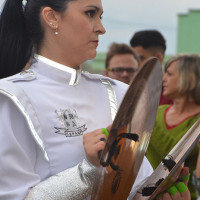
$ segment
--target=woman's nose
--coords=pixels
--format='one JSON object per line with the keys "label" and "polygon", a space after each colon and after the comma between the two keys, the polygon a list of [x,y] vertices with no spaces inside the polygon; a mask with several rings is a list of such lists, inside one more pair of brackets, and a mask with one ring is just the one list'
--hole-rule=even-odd
{"label": "woman's nose", "polygon": [[163,82],[166,81],[166,74],[164,72],[162,79]]}
{"label": "woman's nose", "polygon": [[95,31],[99,33],[101,35],[105,34],[106,32],[106,30],[103,25],[101,20],[99,18],[99,21]]}

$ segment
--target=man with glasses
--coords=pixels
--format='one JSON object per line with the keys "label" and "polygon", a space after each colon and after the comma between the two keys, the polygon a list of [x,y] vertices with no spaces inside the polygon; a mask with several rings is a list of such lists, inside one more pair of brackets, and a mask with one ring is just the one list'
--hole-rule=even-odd
{"label": "man with glasses", "polygon": [[135,73],[137,70],[139,66],[139,59],[138,57],[128,45],[121,43],[112,43],[106,55],[105,66],[104,75],[109,77],[123,82],[127,84],[129,84],[132,78],[136,73]]}

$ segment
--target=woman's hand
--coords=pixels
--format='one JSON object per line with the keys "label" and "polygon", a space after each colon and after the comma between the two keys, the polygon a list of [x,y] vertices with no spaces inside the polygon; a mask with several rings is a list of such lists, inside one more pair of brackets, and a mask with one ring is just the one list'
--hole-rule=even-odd
{"label": "woman's hand", "polygon": [[156,200],[187,200],[191,200],[190,193],[187,187],[188,182],[189,178],[189,168],[185,167],[182,170],[180,175],[179,178],[183,180],[183,181],[175,183],[173,186],[168,189],[166,193],[161,194],[157,196]]}
{"label": "woman's hand", "polygon": [[100,166],[99,158],[98,153],[104,149],[106,142],[107,138],[106,138],[105,134],[102,133],[102,129],[98,129],[92,132],[88,133],[87,133],[83,135],[83,141],[84,147],[88,161],[92,163],[94,165],[98,167],[99,166]]}

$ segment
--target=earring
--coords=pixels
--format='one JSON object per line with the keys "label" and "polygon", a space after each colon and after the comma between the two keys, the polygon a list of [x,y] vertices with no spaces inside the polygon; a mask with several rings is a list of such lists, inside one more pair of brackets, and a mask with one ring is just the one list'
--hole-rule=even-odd
{"label": "earring", "polygon": [[[58,26],[56,24],[55,30],[55,35],[58,35]],[[49,25],[53,27],[55,26],[51,21],[49,24]]]}
{"label": "earring", "polygon": [[58,35],[58,27],[56,25],[55,35]]}

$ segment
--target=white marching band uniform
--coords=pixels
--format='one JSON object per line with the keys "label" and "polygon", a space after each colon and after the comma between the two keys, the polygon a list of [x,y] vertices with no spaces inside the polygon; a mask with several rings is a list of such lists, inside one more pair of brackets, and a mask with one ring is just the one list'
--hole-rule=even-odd
{"label": "white marching band uniform", "polygon": [[[95,75],[61,65],[46,58],[37,55],[35,60],[30,69],[10,77],[0,80],[0,178],[0,200],[78,200],[89,199],[91,194],[97,168],[87,161],[83,145],[83,134],[105,127],[111,124],[117,109],[127,89],[127,85],[100,75]],[[152,168],[145,157],[131,193],[131,197],[134,194],[139,183],[143,182],[152,172]]]}

